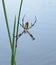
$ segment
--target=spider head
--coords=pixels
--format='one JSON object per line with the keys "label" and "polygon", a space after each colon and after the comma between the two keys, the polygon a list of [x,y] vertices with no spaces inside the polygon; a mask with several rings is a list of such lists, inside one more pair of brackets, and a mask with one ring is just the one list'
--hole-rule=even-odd
{"label": "spider head", "polygon": [[25,29],[28,29],[29,27],[29,23],[27,21],[25,24]]}

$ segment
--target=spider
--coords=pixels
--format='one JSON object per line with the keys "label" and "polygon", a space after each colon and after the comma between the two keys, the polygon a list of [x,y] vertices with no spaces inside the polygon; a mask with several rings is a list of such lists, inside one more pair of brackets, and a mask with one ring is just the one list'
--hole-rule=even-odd
{"label": "spider", "polygon": [[29,24],[28,20],[24,25],[24,19],[25,15],[22,19],[22,25],[20,22],[20,26],[24,29],[18,36],[18,38],[21,37],[22,34],[24,33],[28,33],[33,40],[35,40],[35,39],[32,34],[28,31],[30,29],[35,25],[36,21],[36,17],[35,15],[35,20],[33,24],[32,23],[30,27]]}

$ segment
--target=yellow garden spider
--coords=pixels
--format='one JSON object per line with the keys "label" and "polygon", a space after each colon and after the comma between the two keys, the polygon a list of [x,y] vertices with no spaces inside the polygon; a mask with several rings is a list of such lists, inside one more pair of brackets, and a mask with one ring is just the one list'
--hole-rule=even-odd
{"label": "yellow garden spider", "polygon": [[33,40],[35,40],[35,39],[31,33],[30,34],[28,30],[31,29],[35,24],[37,20],[35,15],[35,20],[33,24],[30,25],[32,26],[29,26],[29,22],[26,22],[24,25],[24,19],[25,15],[22,20],[22,24],[19,25],[25,30],[21,31],[23,32],[21,33],[17,36],[17,38],[22,37],[20,36],[24,33],[28,33]]}

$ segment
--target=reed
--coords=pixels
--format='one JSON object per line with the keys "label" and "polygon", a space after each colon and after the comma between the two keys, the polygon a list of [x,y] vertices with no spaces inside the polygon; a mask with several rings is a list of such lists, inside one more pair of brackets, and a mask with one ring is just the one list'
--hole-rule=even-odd
{"label": "reed", "polygon": [[[17,21],[17,25],[16,25],[16,15],[14,19],[14,26],[13,26],[13,35],[11,36],[11,34],[10,34],[10,28],[9,28],[8,17],[7,18],[6,7],[5,6],[4,0],[2,0],[3,10],[4,11],[4,16],[5,16],[5,23],[6,23],[7,31],[8,32],[8,38],[9,38],[10,46],[11,47],[11,65],[16,65],[16,49],[17,49],[17,44],[18,42],[17,41],[18,41],[17,35],[18,35],[18,30],[19,30],[20,14],[21,13],[21,9],[22,9],[22,3],[23,3],[23,0],[21,0],[21,3],[20,3],[19,14],[18,14],[18,21]],[[16,38],[16,43],[14,41],[15,41],[15,38]],[[16,36],[16,37],[15,37]]]}

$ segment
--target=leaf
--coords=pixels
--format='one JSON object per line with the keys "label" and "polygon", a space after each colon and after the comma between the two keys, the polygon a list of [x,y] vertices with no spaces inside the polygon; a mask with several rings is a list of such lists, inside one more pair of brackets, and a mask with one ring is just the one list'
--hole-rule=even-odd
{"label": "leaf", "polygon": [[13,33],[13,42],[14,44],[15,35],[16,30],[15,32],[16,29],[16,17],[15,15],[14,22]]}
{"label": "leaf", "polygon": [[11,48],[12,48],[11,39],[9,26],[7,16],[5,5],[4,0],[2,0],[3,9],[4,11],[4,15],[5,17],[7,30],[10,43]]}
{"label": "leaf", "polygon": [[[16,37],[18,35],[18,31],[19,25],[20,17],[21,11],[23,0],[21,0],[19,11],[18,18],[17,26]],[[16,47],[17,45],[17,37],[16,39]]]}

